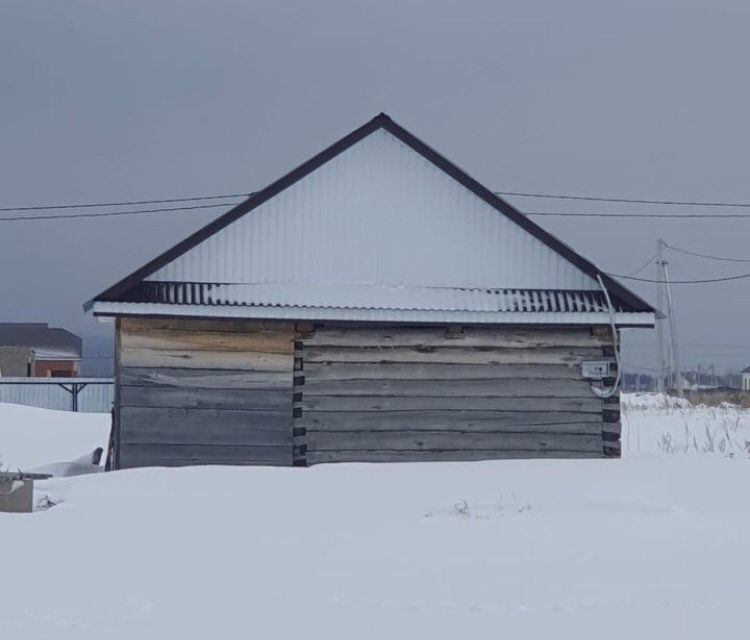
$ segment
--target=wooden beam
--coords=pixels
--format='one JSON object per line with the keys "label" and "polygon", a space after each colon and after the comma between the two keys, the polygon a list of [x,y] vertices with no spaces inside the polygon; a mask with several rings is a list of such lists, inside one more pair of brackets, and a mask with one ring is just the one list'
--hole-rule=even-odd
{"label": "wooden beam", "polygon": [[444,347],[480,347],[522,349],[546,347],[596,347],[611,343],[611,336],[592,335],[589,328],[536,330],[480,328],[466,327],[459,331],[450,331],[443,327],[425,328],[396,327],[392,328],[334,328],[324,327],[316,330],[314,334],[305,337],[305,345],[313,347],[417,347],[421,346]]}
{"label": "wooden beam", "polygon": [[311,411],[403,411],[427,411],[442,410],[447,411],[470,410],[503,411],[543,411],[588,413],[601,414],[602,409],[601,400],[595,397],[587,398],[542,398],[464,397],[427,397],[421,396],[409,397],[363,396],[309,396],[305,393],[300,404],[304,412]]}
{"label": "wooden beam", "polygon": [[586,380],[545,380],[516,378],[494,379],[410,380],[321,380],[313,376],[305,376],[304,394],[307,398],[321,395],[344,396],[359,395],[401,397],[459,396],[468,397],[484,396],[488,397],[587,398],[596,398]]}
{"label": "wooden beam", "polygon": [[359,363],[345,362],[323,363],[310,362],[306,360],[304,364],[304,373],[307,380],[449,380],[485,380],[516,379],[521,378],[543,380],[582,380],[580,368],[566,364],[456,364],[434,363],[391,363],[374,366],[370,363]]}
{"label": "wooden beam", "polygon": [[601,453],[602,447],[601,435],[560,433],[433,431],[409,432],[401,431],[386,431],[326,432],[308,431],[308,451],[358,451],[363,450],[402,451],[444,450],[469,451],[488,450],[569,451]]}
{"label": "wooden beam", "polygon": [[305,346],[305,362],[331,362],[394,363],[398,362],[460,364],[566,364],[570,365],[579,364],[584,360],[601,358],[602,352],[600,347],[581,347],[522,349],[457,348],[453,347],[435,348],[404,347],[384,348],[373,347],[367,348],[314,347]]}
{"label": "wooden beam", "polygon": [[305,412],[295,420],[295,426],[318,431],[408,431],[431,430],[496,431],[524,431],[545,433],[558,431],[596,435],[602,432],[601,414],[595,413],[562,412],[476,411],[432,411]]}
{"label": "wooden beam", "polygon": [[290,433],[292,420],[290,413],[285,411],[252,411],[201,409],[185,409],[138,407],[121,407],[121,431],[123,441],[128,439],[126,432],[135,428],[139,433],[149,429],[155,431],[174,432],[180,430],[194,430],[207,433],[213,429],[224,429],[235,428],[239,430],[266,429],[278,429]]}
{"label": "wooden beam", "polygon": [[167,386],[183,388],[250,389],[288,389],[292,387],[292,371],[256,371],[221,369],[188,369],[171,367],[167,368],[121,367],[121,381],[122,385],[145,386]]}
{"label": "wooden beam", "polygon": [[530,451],[520,450],[479,450],[475,451],[457,450],[404,451],[400,452],[375,450],[365,451],[361,450],[353,451],[318,451],[308,452],[307,460],[309,464],[344,462],[417,462],[440,461],[476,461],[483,460],[548,458],[559,459],[582,458],[602,458],[601,450],[596,452],[584,451],[560,451],[546,450],[542,451],[535,449]]}
{"label": "wooden beam", "polygon": [[123,444],[122,459],[122,468],[128,468],[146,466],[174,466],[219,464],[292,466],[291,446],[255,446],[168,444],[157,446],[150,444],[131,444]]}
{"label": "wooden beam", "polygon": [[123,332],[122,345],[125,350],[188,351],[241,351],[280,354],[290,354],[293,349],[293,334],[289,331],[284,333],[277,331],[256,331],[245,333],[233,333],[227,332],[172,330],[145,330],[135,333]]}
{"label": "wooden beam", "polygon": [[121,362],[123,366],[129,367],[215,369],[222,369],[256,371],[291,371],[293,362],[291,353],[287,354],[282,354],[255,352],[229,351],[216,352],[208,351],[133,349],[123,349],[121,353]]}
{"label": "wooden beam", "polygon": [[256,389],[186,388],[159,386],[122,386],[120,396],[121,407],[168,407],[186,409],[235,409],[247,411],[291,411],[292,401],[291,387],[284,389]]}

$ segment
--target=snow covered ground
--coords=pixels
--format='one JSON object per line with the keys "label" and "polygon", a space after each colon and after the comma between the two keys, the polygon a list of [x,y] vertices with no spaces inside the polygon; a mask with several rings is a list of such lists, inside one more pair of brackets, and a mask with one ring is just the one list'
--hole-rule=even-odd
{"label": "snow covered ground", "polygon": [[687,401],[659,394],[624,394],[622,398],[622,448],[625,456],[645,454],[713,454],[730,457],[747,457],[750,452],[750,410],[727,404],[717,407],[691,406]]}
{"label": "snow covered ground", "polygon": [[110,414],[80,413],[42,409],[14,404],[0,403],[0,468],[29,470],[44,465],[61,461],[72,460],[98,447],[106,448],[111,422]]}
{"label": "snow covered ground", "polygon": [[[743,635],[746,619],[750,509],[747,498],[750,470],[747,456],[705,449],[669,450],[659,446],[664,433],[676,436],[695,427],[696,443],[710,413],[683,407],[637,407],[655,401],[627,398],[627,435],[641,446],[621,460],[539,461],[381,465],[332,465],[304,469],[208,467],[138,470],[39,482],[39,494],[59,504],[30,515],[0,514],[1,561],[0,637],[31,639],[260,637],[265,638],[454,638],[458,637],[561,638],[699,638]],[[727,416],[718,411],[708,428],[720,433],[723,419],[740,418],[732,439],[738,442],[747,430],[745,411]],[[0,406],[0,451],[10,443]],[[83,451],[101,445],[93,432]],[[67,441],[67,428],[52,432]]]}

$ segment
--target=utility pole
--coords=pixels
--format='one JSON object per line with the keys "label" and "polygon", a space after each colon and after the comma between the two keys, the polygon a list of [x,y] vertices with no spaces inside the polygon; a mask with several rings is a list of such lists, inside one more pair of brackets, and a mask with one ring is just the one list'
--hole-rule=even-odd
{"label": "utility pole", "polygon": [[[657,375],[656,386],[656,391],[662,394],[665,390],[664,386],[665,370],[664,337],[663,332],[663,318],[656,318],[657,359],[656,374]],[[664,257],[663,259],[664,247],[664,241],[660,238],[657,240],[656,261],[657,301],[657,313],[663,313],[664,304],[663,293],[663,284],[661,284],[665,279],[663,273]]]}
{"label": "utility pole", "polygon": [[673,361],[673,369],[675,373],[677,393],[679,398],[684,398],[683,380],[680,363],[676,331],[673,300],[667,267],[667,263],[663,262],[663,269],[666,291],[668,308],[671,339],[671,349]]}

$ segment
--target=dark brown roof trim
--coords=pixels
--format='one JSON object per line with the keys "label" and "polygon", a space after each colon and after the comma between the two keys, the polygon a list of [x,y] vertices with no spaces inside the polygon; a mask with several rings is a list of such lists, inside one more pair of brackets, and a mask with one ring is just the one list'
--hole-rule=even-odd
{"label": "dark brown roof trim", "polygon": [[556,252],[594,278],[600,275],[611,296],[621,303],[625,303],[633,311],[653,312],[652,306],[598,269],[594,265],[557,238],[540,227],[526,216],[475,180],[458,167],[395,122],[387,114],[381,113],[370,121],[338,141],[263,189],[253,194],[246,200],[135,271],[85,304],[84,309],[88,311],[95,301],[118,301],[125,292],[162,267],[273,197],[380,128],[384,129],[445,172],[484,201],[508,217]]}

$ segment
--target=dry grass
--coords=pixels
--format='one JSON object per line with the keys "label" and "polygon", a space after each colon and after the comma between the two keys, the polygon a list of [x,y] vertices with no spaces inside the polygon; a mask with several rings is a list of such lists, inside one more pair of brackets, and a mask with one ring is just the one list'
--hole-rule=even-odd
{"label": "dry grass", "polygon": [[706,406],[715,407],[722,405],[724,402],[745,408],[750,408],[750,392],[738,390],[721,391],[713,390],[691,390],[685,392],[685,397],[694,405],[698,405],[702,404]]}

